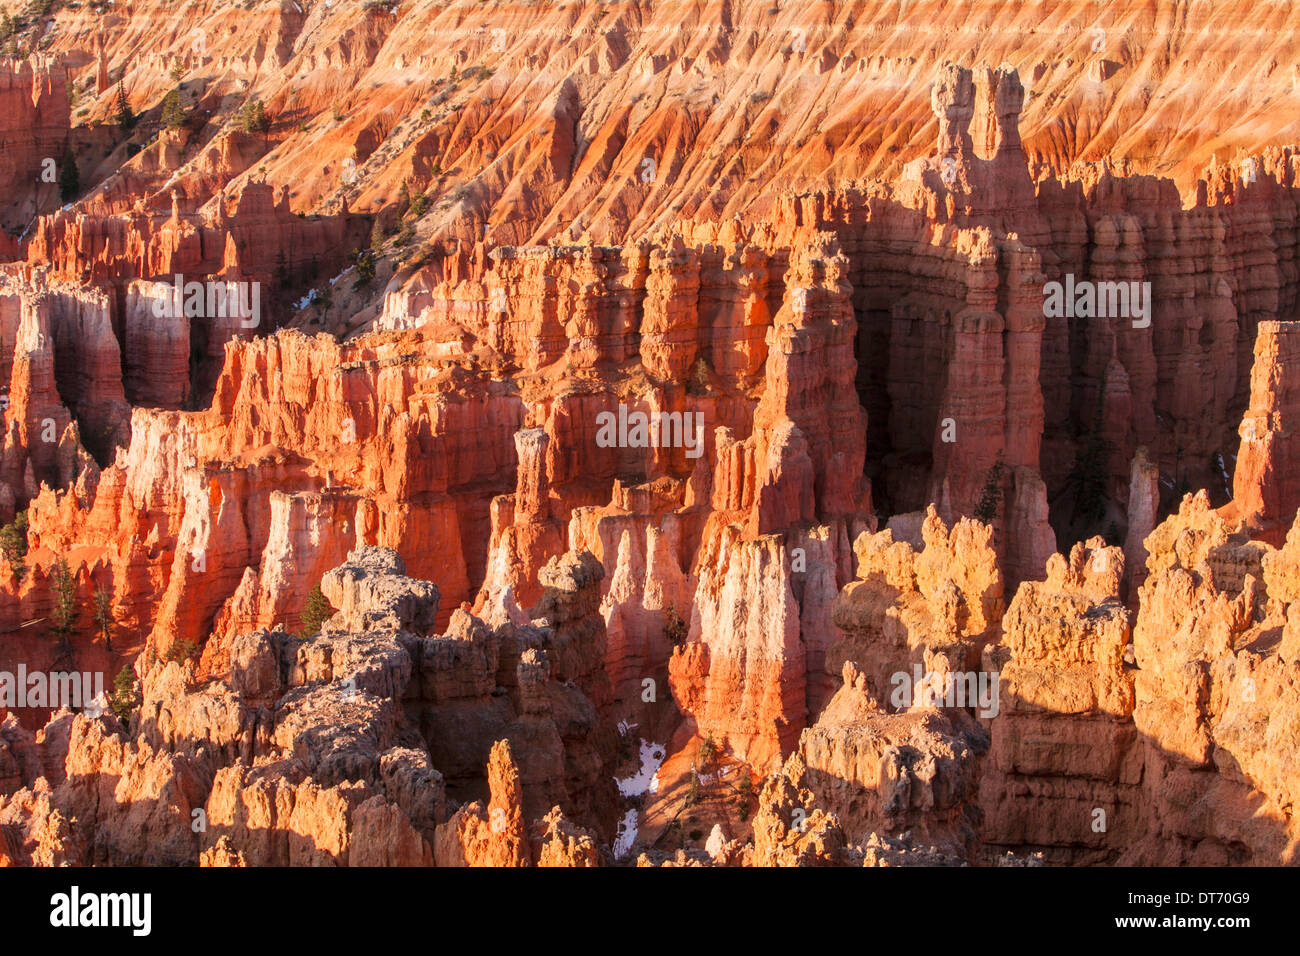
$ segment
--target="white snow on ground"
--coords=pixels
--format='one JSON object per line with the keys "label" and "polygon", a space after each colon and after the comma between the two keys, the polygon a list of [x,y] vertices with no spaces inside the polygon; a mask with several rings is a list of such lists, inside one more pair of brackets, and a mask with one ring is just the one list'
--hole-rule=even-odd
{"label": "white snow on ground", "polygon": [[707,784],[717,782],[727,775],[733,768],[728,766],[721,768],[716,774],[697,774],[698,778],[701,784]]}
{"label": "white snow on ground", "polygon": [[638,773],[630,777],[622,779],[615,778],[616,785],[624,798],[658,791],[657,771],[665,759],[666,753],[664,746],[656,743],[640,740],[640,767]]}
{"label": "white snow on ground", "polygon": [[306,308],[316,301],[319,297],[319,293],[317,289],[313,288],[308,291],[308,293],[299,300],[296,305],[296,310],[301,310]]}
{"label": "white snow on ground", "polygon": [[613,849],[616,859],[621,859],[629,853],[638,835],[638,810],[629,808],[618,825],[618,832]]}

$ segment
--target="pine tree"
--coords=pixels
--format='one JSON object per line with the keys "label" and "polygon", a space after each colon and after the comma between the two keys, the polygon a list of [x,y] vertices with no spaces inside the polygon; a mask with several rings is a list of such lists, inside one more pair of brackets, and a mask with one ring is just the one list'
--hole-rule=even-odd
{"label": "pine tree", "polygon": [[254,112],[253,121],[254,129],[260,132],[265,136],[269,133],[272,123],[271,119],[260,99],[256,104]]}
{"label": "pine tree", "polygon": [[121,722],[125,724],[129,721],[131,712],[139,703],[137,686],[134,674],[129,666],[124,666],[115,677],[113,691],[110,697],[110,707]]}
{"label": "pine tree", "polygon": [[1080,443],[1074,466],[1069,478],[1076,490],[1076,514],[1084,523],[1087,528],[1092,528],[1102,520],[1106,512],[1109,480],[1107,470],[1107,464],[1113,448],[1104,435],[1104,402],[1106,379],[1104,374],[1098,386],[1097,402],[1091,431]]}
{"label": "pine tree", "polygon": [[75,595],[75,582],[65,559],[60,558],[53,566],[50,581],[54,601],[50,616],[51,622],[51,630],[65,642],[74,630],[77,610]]}
{"label": "pine tree", "polygon": [[106,589],[102,587],[94,592],[94,602],[93,615],[95,623],[105,643],[106,650],[112,651],[111,639],[113,624],[113,620],[111,608],[111,593]]}
{"label": "pine tree", "polygon": [[24,578],[27,570],[25,559],[27,552],[27,513],[24,511],[17,514],[13,522],[0,528],[0,550],[8,561],[16,577],[20,581]]}
{"label": "pine tree", "polygon": [[289,272],[286,258],[283,248],[277,254],[275,275],[277,288],[282,290],[288,287],[289,283]]}
{"label": "pine tree", "polygon": [[691,767],[688,791],[685,798],[685,806],[689,808],[697,804],[700,800],[701,792],[700,779],[695,767]]}
{"label": "pine tree", "polygon": [[357,280],[354,284],[354,288],[364,287],[374,280],[376,273],[376,252],[372,249],[362,249],[357,256]]}
{"label": "pine tree", "polygon": [[755,794],[753,783],[747,767],[740,766],[740,780],[736,789],[736,807],[742,821],[746,820],[750,811],[750,806]]}
{"label": "pine tree", "polygon": [[260,99],[249,98],[241,109],[239,116],[239,124],[242,130],[247,133],[261,132],[265,135],[270,130],[271,122],[264,105]]}
{"label": "pine tree", "polygon": [[989,469],[982,492],[981,498],[975,509],[973,517],[985,524],[991,524],[996,519],[1002,499],[1002,482],[1005,466],[1001,449],[993,466]]}
{"label": "pine tree", "polygon": [[180,88],[175,88],[168,92],[164,99],[161,120],[166,129],[175,130],[183,126],[185,119],[185,112]]}
{"label": "pine tree", "polygon": [[137,122],[137,117],[131,109],[124,87],[123,81],[119,80],[117,91],[117,124],[124,133],[130,133],[134,128]]}
{"label": "pine tree", "polygon": [[302,629],[298,635],[302,637],[312,637],[319,633],[322,623],[334,614],[334,610],[324,596],[318,583],[311,591],[300,615]]}
{"label": "pine tree", "polygon": [[59,168],[59,177],[58,181],[61,200],[65,204],[71,202],[80,193],[79,172],[75,157],[70,147],[65,149]]}
{"label": "pine tree", "polygon": [[695,763],[701,773],[707,773],[711,764],[714,762],[718,754],[717,746],[713,740],[711,734],[708,734],[698,747]]}

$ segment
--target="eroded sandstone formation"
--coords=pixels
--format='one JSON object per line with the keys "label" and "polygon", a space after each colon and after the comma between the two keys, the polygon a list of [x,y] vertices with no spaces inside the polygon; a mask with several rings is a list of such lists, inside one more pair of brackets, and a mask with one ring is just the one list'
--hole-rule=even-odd
{"label": "eroded sandstone formation", "polygon": [[[509,807],[512,821],[528,810],[540,818],[559,804],[582,806],[581,815],[599,821],[612,802],[609,748],[603,746],[598,714],[585,689],[600,697],[603,673],[583,662],[600,660],[602,632],[566,616],[562,609],[576,600],[592,600],[595,579],[557,573],[544,598],[537,624],[496,628],[459,611],[446,634],[434,633],[440,596],[434,584],[406,577],[402,560],[391,550],[367,547],[325,575],[321,590],[340,610],[311,638],[258,629],[235,637],[205,680],[193,662],[141,661],[141,701],[127,728],[109,714],[98,718],[62,712],[34,737],[9,718],[5,725],[5,796],[0,818],[13,834],[19,862],[62,857],[81,864],[240,865],[429,865],[444,824],[457,831],[473,803],[451,816],[448,793],[467,795],[486,784],[493,794],[490,809]],[[540,853],[548,859],[595,858],[590,839],[558,815],[549,815]],[[473,834],[463,835],[460,850],[476,862]],[[510,742],[526,756],[522,771],[510,756]]]}

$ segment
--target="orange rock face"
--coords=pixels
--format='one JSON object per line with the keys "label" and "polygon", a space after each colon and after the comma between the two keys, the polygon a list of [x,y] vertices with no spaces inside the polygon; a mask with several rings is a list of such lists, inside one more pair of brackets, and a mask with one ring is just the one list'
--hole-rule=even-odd
{"label": "orange rock face", "polygon": [[[186,11],[185,30],[162,0],[24,12],[0,67],[0,526],[0,865],[623,866],[1294,863],[1300,540],[1299,415],[1300,190],[1291,133],[1297,12],[1283,9],[1247,42],[1207,6],[1113,4],[1061,14],[1041,4],[661,5],[211,2]],[[28,703],[6,689],[17,670],[99,673],[114,700]],[[1251,115],[1202,76],[1252,76]]]}
{"label": "orange rock face", "polygon": [[1124,659],[1131,637],[1130,617],[1118,597],[1124,572],[1122,551],[1097,538],[1075,546],[1068,558],[1055,554],[1048,564],[1047,581],[1022,583],[1006,614],[1002,644],[986,652],[999,667],[1000,707],[991,724],[992,740],[979,798],[985,810],[985,839],[996,846],[1040,848],[1049,862],[1092,863],[1113,862],[1125,844],[1141,837],[1144,819],[1138,787],[1142,779],[1142,752],[1134,722],[1134,670]]}

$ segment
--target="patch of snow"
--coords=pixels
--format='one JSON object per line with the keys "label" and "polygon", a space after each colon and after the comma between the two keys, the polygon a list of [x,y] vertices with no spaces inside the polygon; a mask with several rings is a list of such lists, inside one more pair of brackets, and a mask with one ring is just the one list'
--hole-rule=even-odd
{"label": "patch of snow", "polygon": [[634,809],[629,809],[618,824],[618,831],[613,850],[616,859],[621,859],[629,853],[638,835],[638,811]]}
{"label": "patch of snow", "polygon": [[657,792],[658,785],[657,771],[664,761],[666,754],[664,746],[653,742],[647,742],[642,739],[640,743],[640,769],[636,775],[623,779],[614,778],[621,796],[628,797]]}
{"label": "patch of snow", "polygon": [[621,720],[618,725],[618,732],[620,736],[626,736],[631,730],[635,729],[640,725],[628,723],[626,720]]}
{"label": "patch of snow", "polygon": [[701,784],[707,784],[719,781],[729,773],[733,768],[730,766],[721,768],[716,774],[697,774],[699,780]]}
{"label": "patch of snow", "polygon": [[306,308],[319,299],[319,293],[317,289],[313,288],[297,302],[296,309],[301,310]]}

